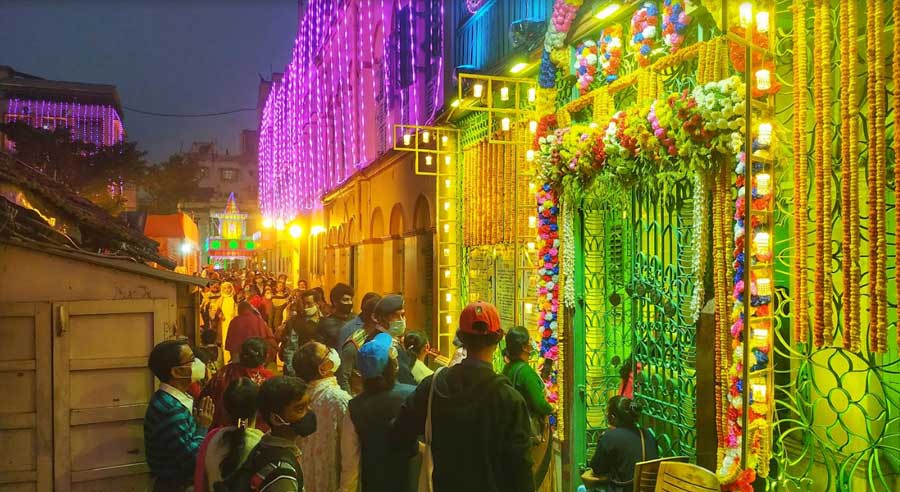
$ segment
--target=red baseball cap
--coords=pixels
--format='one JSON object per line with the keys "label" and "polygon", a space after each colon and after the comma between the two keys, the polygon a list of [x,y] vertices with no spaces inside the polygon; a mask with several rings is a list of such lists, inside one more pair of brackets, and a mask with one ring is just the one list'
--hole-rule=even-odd
{"label": "red baseball cap", "polygon": [[459,332],[480,335],[495,334],[502,333],[500,317],[496,307],[491,304],[484,301],[477,301],[467,305],[460,314],[459,323]]}

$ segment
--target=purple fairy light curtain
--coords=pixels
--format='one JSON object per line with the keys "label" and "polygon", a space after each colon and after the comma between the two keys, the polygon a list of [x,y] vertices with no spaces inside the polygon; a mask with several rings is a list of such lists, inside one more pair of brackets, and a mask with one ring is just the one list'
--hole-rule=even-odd
{"label": "purple fairy light curtain", "polygon": [[70,129],[73,139],[91,143],[98,146],[109,146],[124,140],[124,130],[119,114],[112,106],[38,100],[9,99],[7,109],[6,122],[20,121],[37,128],[52,130],[58,127],[64,127]]}

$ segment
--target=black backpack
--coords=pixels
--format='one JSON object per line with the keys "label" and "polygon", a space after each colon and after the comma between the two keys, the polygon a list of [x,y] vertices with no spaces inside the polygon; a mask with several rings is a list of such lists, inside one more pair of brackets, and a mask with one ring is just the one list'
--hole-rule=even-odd
{"label": "black backpack", "polygon": [[280,476],[289,476],[298,478],[298,491],[303,491],[303,479],[301,470],[294,454],[290,449],[272,446],[257,445],[251,452],[246,461],[236,470],[222,480],[213,484],[214,492],[258,492],[268,479]]}

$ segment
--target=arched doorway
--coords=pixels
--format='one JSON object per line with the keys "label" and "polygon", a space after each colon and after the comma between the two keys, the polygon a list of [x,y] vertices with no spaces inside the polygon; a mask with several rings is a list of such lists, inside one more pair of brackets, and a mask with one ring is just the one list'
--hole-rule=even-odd
{"label": "arched doorway", "polygon": [[433,310],[436,289],[434,271],[434,235],[432,223],[432,212],[427,198],[423,195],[419,195],[416,201],[413,216],[413,222],[415,253],[413,274],[414,278],[414,284],[418,286],[416,309],[421,313],[419,318],[422,322],[422,329],[428,333],[431,340],[432,346],[438,347],[438,333]]}
{"label": "arched doorway", "polygon": [[405,240],[403,236],[405,220],[402,204],[396,203],[391,210],[390,223],[390,234],[392,273],[392,281],[391,290],[395,292],[405,292],[406,253]]}
{"label": "arched doorway", "polygon": [[376,292],[383,292],[386,287],[384,282],[385,264],[383,239],[385,235],[383,214],[380,207],[376,207],[372,213],[370,224],[370,231],[368,240],[366,241],[371,251],[370,275],[372,290]]}

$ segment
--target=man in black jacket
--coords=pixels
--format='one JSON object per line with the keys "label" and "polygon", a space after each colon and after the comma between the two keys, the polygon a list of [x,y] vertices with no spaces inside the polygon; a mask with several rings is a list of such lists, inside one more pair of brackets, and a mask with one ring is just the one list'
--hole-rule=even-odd
{"label": "man in black jacket", "polygon": [[526,402],[505,377],[494,373],[491,363],[494,353],[503,334],[497,309],[489,303],[480,301],[468,305],[460,315],[458,334],[468,353],[467,358],[457,365],[425,378],[403,405],[391,429],[392,444],[410,455],[415,453],[417,436],[424,434],[430,390],[435,384],[431,414],[432,423],[433,487],[434,492],[478,491],[483,492],[533,492],[535,488],[531,471],[532,461],[530,456],[531,444]]}

